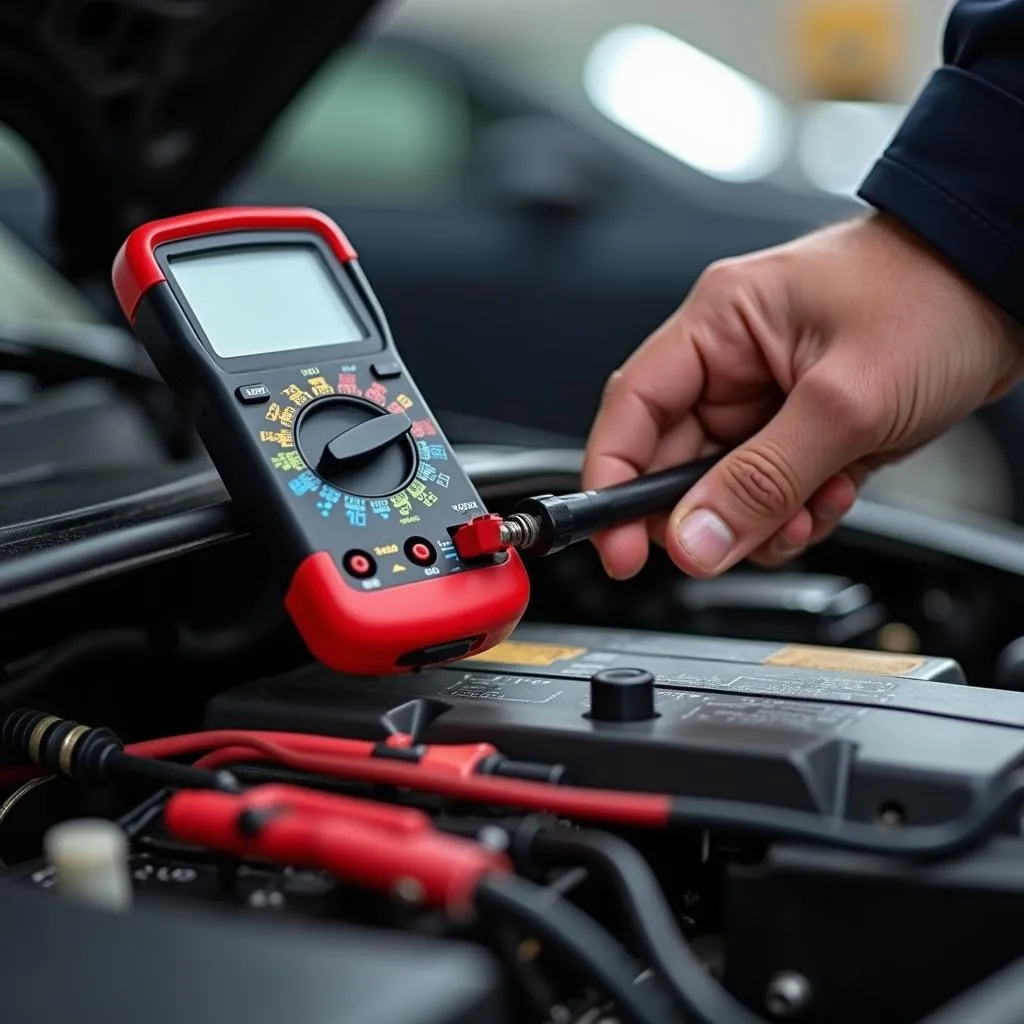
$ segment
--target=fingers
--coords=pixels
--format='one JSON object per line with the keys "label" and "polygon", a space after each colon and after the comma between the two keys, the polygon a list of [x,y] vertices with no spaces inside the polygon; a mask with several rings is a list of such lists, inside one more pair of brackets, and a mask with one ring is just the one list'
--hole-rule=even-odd
{"label": "fingers", "polygon": [[807,547],[820,543],[831,534],[856,500],[858,484],[853,473],[849,469],[830,478],[780,531],[748,555],[748,561],[764,568],[775,568],[784,565],[803,553]]}
{"label": "fingers", "polygon": [[595,535],[593,541],[607,576],[620,581],[632,578],[642,569],[647,560],[649,549],[649,539],[646,524],[642,522],[632,523]]}
{"label": "fingers", "polygon": [[695,346],[679,336],[679,330],[667,325],[653,334],[609,380],[590,434],[583,471],[583,485],[585,489],[606,487],[634,477],[647,470],[658,449],[663,433],[684,420],[701,393],[704,383],[704,371]]}
{"label": "fingers", "polygon": [[856,501],[859,488],[868,474],[867,468],[855,465],[834,476],[814,494],[808,505],[814,524],[808,544],[818,544],[832,533]]}
{"label": "fingers", "polygon": [[[616,434],[610,434],[615,440],[614,447],[595,445],[593,437],[606,436],[598,432],[599,422],[595,427],[584,468],[582,485],[585,489],[610,486],[636,477],[640,472],[653,472],[684,463],[709,452],[700,423],[693,416],[685,416],[662,436],[660,424],[653,449],[649,454],[644,450],[622,446]],[[613,579],[622,580],[631,578],[641,570],[647,559],[649,533],[644,523],[630,523],[602,533],[592,538],[606,572]],[[612,393],[622,386],[619,382],[611,385],[604,410],[610,409],[613,417],[624,412],[627,417],[647,407],[643,402],[638,406],[621,395],[612,399]],[[635,466],[631,460],[638,458],[638,453],[643,455],[643,463]]]}
{"label": "fingers", "polygon": [[[812,513],[803,507],[813,498],[824,516],[834,518],[839,509],[832,507],[852,497],[846,483],[832,484],[830,479],[872,449],[872,418],[832,381],[815,380],[809,376],[796,385],[778,413],[760,432],[725,458],[700,481],[673,512],[666,536],[666,549],[676,565],[693,576],[706,578],[720,573],[757,550],[786,527],[776,543],[803,546],[809,541],[815,525]],[[831,486],[817,493],[827,481]]]}

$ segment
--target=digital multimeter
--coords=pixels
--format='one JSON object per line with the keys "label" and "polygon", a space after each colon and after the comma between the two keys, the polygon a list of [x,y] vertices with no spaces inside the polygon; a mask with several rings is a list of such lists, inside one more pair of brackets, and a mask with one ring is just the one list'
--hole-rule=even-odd
{"label": "digital multimeter", "polygon": [[393,674],[477,653],[503,640],[518,622],[529,600],[528,576],[515,550],[481,560],[460,557],[450,531],[484,512],[482,502],[397,354],[385,317],[356,259],[356,253],[338,226],[318,211],[288,208],[224,208],[151,222],[133,230],[116,257],[112,277],[119,304],[163,377],[189,408],[211,457],[240,512],[267,547],[285,590],[285,606],[312,655],[331,669],[356,674]]}

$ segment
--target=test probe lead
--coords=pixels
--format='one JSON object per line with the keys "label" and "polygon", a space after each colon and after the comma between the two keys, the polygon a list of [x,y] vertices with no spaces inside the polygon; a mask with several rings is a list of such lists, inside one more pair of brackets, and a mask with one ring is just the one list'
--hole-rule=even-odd
{"label": "test probe lead", "polygon": [[660,983],[636,984],[640,972],[624,948],[592,918],[548,889],[515,876],[506,854],[474,841],[438,830],[429,815],[418,809],[381,804],[365,799],[318,793],[293,786],[269,784],[239,794],[181,791],[171,796],[164,810],[164,826],[175,839],[230,854],[320,870],[380,891],[395,892],[403,882],[422,904],[446,908],[458,917],[468,910],[516,925],[555,948],[588,979],[612,996],[628,1024],[675,1024],[680,1019]]}
{"label": "test probe lead", "polygon": [[237,779],[226,770],[211,770],[138,756],[126,751],[123,743],[110,728],[89,726],[31,709],[19,709],[7,715],[0,724],[0,746],[51,773],[67,776],[84,785],[97,785],[119,779],[131,779],[159,786],[237,792],[242,788]]}
{"label": "test probe lead", "polygon": [[725,451],[600,490],[590,490],[561,495],[538,495],[520,501],[508,516],[483,515],[452,531],[453,541],[461,557],[471,559],[496,554],[510,547],[532,557],[544,557],[608,528],[670,510],[724,455]]}

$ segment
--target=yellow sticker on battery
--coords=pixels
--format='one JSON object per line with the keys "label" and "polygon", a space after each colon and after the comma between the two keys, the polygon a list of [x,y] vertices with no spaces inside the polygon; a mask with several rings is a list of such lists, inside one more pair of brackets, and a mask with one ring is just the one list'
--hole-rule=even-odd
{"label": "yellow sticker on battery", "polygon": [[763,660],[764,665],[830,671],[843,671],[886,676],[903,676],[919,668],[925,663],[925,658],[863,650],[799,645],[789,645],[774,652]]}
{"label": "yellow sticker on battery", "polygon": [[509,665],[547,667],[559,661],[575,659],[587,653],[587,647],[568,646],[549,643],[508,640],[488,650],[466,659],[466,661],[509,664]]}

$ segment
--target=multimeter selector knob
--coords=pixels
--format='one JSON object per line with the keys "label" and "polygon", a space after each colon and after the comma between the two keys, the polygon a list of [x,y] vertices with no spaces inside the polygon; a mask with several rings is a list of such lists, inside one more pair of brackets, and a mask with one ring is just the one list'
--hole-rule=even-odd
{"label": "multimeter selector knob", "polygon": [[404,412],[388,412],[363,399],[345,396],[331,396],[315,401],[304,410],[296,425],[296,443],[305,462],[331,484],[349,493],[366,497],[387,495],[399,491],[411,481],[417,469],[417,453],[411,434],[412,421]]}

